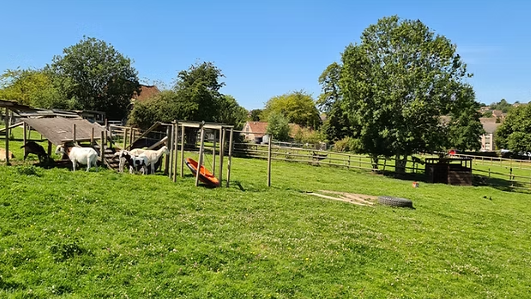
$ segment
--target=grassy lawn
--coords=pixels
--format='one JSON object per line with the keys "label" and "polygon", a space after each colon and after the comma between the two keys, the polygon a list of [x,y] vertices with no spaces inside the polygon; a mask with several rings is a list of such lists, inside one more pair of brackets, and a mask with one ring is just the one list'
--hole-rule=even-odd
{"label": "grassy lawn", "polygon": [[[529,195],[502,191],[488,187],[461,187],[421,183],[419,188],[412,188],[410,182],[367,173],[331,167],[314,167],[298,163],[278,162],[273,163],[272,188],[266,188],[266,161],[253,159],[234,159],[231,188],[195,188],[191,174],[175,183],[163,176],[134,176],[105,170],[73,173],[65,169],[36,169],[27,165],[0,168],[0,298],[255,298],[526,298],[531,291],[531,253]],[[305,192],[323,189],[373,195],[388,195],[409,198],[414,202],[415,210],[379,206],[362,206],[310,196]]]}

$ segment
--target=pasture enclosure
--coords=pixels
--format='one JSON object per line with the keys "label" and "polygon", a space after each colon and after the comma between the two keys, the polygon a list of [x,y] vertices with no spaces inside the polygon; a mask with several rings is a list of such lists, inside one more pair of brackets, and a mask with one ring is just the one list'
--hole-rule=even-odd
{"label": "pasture enclosure", "polygon": [[[104,297],[155,298],[244,298],[248,297],[263,298],[446,298],[525,298],[530,292],[531,271],[527,264],[531,246],[528,229],[531,217],[528,205],[531,195],[503,191],[488,187],[459,187],[440,184],[428,184],[413,189],[410,182],[361,171],[277,161],[272,169],[273,184],[269,189],[265,181],[254,179],[266,175],[267,160],[235,158],[231,188],[194,188],[195,178],[188,173],[177,185],[163,176],[125,176],[109,170],[87,173],[55,169],[45,170],[26,165],[10,167],[0,166],[0,175],[3,179],[0,191],[0,263],[0,298],[100,298]],[[309,195],[324,190],[377,196],[388,195],[412,199],[415,209],[400,209],[377,205],[364,206]]]}

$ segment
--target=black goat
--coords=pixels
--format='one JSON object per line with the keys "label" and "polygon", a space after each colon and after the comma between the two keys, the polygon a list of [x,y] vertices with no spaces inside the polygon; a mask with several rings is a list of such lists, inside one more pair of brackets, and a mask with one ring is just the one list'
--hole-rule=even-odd
{"label": "black goat", "polygon": [[34,154],[38,156],[39,162],[44,162],[49,160],[49,156],[48,155],[42,146],[33,141],[28,141],[25,145],[21,146],[21,148],[25,148],[25,152],[24,159],[25,160],[29,154]]}

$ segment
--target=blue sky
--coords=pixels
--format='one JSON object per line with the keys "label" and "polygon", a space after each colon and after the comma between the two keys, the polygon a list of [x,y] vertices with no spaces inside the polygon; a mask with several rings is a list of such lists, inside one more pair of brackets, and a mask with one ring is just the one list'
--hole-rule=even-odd
{"label": "blue sky", "polygon": [[531,36],[529,20],[531,1],[453,1],[398,1],[388,0],[372,1],[338,0],[316,1],[283,0],[211,1],[111,1],[44,1],[3,1],[2,5],[0,33],[2,40],[0,47],[0,71],[17,68],[41,68],[51,61],[53,56],[61,54],[63,49],[80,41],[84,35],[101,39],[111,44],[120,52],[133,60],[140,79],[147,83],[162,82],[170,86],[179,71],[186,69],[197,61],[211,61],[225,73],[223,93],[233,95],[241,105],[248,109],[262,108],[267,100],[274,96],[297,90],[305,90],[316,98],[320,92],[318,77],[329,64],[340,59],[340,54],[349,43],[356,43],[365,28],[385,16],[395,15],[407,19],[419,19],[437,33],[444,35],[457,45],[458,51],[474,76],[469,82],[473,85],[478,101],[488,104],[503,98],[510,102],[531,102],[531,62],[529,55]]}

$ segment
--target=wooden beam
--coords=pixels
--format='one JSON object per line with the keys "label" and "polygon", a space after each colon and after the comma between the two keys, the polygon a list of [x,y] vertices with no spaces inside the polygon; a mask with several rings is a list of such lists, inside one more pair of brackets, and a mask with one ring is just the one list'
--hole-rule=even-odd
{"label": "wooden beam", "polygon": [[268,149],[268,155],[267,174],[267,186],[270,187],[271,185],[271,158],[272,140],[272,135],[269,136]]}
{"label": "wooden beam", "polygon": [[[142,138],[146,136],[152,131],[159,127],[161,123],[159,122],[157,122],[154,124],[143,133],[139,136],[135,138],[133,134],[132,137],[130,140],[130,145],[131,147],[133,143]],[[133,132],[133,128],[131,128],[132,130]]]}
{"label": "wooden beam", "polygon": [[5,161],[6,165],[10,165],[9,160],[9,142],[10,132],[9,113],[10,111],[7,107],[5,110],[5,133],[6,131],[5,140]]}
{"label": "wooden beam", "polygon": [[[27,126],[28,126],[24,121],[23,126],[23,145],[26,145],[27,139]],[[24,156],[25,158],[26,156],[26,152],[27,150],[25,146],[24,148],[24,152],[23,150]]]}
{"label": "wooden beam", "polygon": [[173,179],[172,177],[173,182],[176,182],[177,178],[177,170],[178,150],[178,131],[179,133],[178,127],[178,123],[176,122],[175,121],[173,125],[174,141],[174,147],[173,168]]}
{"label": "wooden beam", "polygon": [[156,143],[152,145],[149,147],[147,148],[151,150],[152,149],[164,143],[167,143],[168,139],[167,135],[166,137],[165,137]]}
{"label": "wooden beam", "polygon": [[231,165],[232,152],[233,148],[233,128],[230,128],[229,143],[228,161],[227,166],[227,176],[226,187],[228,188],[230,184]]}
{"label": "wooden beam", "polygon": [[[23,124],[25,122],[20,122],[9,126],[9,129],[12,129],[19,126]],[[5,131],[7,127],[6,125],[6,128],[4,128],[0,129],[0,133],[1,132]]]}
{"label": "wooden beam", "polygon": [[170,163],[172,150],[172,141],[171,143],[172,138],[171,129],[168,125],[166,128],[166,136],[168,140],[167,145],[167,146],[170,152],[170,155],[166,155],[166,157],[164,163],[164,174],[169,176],[170,177],[171,177],[171,173],[169,170]]}
{"label": "wooden beam", "polygon": [[76,125],[74,122],[73,127],[73,141],[75,144],[77,140],[76,139]]}
{"label": "wooden beam", "polygon": [[199,154],[198,163],[196,171],[195,186],[197,187],[199,183],[199,179],[201,167],[203,162],[204,140],[204,135],[205,129],[202,127],[201,126],[200,145]]}
{"label": "wooden beam", "polygon": [[180,167],[180,176],[183,177],[184,177],[184,154],[185,136],[185,126],[181,124],[181,148]]}
{"label": "wooden beam", "polygon": [[216,163],[216,136],[217,130],[214,130],[213,132],[214,137],[213,144],[213,149],[212,166],[212,174],[215,175]]}
{"label": "wooden beam", "polygon": [[220,158],[219,167],[219,173],[218,177],[220,181],[220,185],[221,185],[222,179],[223,169],[223,165],[225,141],[225,129],[220,129],[220,155],[219,160]]}

